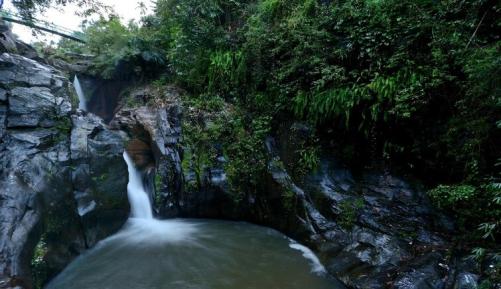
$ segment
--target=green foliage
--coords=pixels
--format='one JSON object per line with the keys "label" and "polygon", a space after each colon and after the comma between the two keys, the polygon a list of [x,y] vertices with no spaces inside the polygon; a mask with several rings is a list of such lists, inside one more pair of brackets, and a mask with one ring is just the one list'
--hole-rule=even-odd
{"label": "green foliage", "polygon": [[162,0],[157,3],[155,15],[144,16],[140,24],[123,25],[116,17],[102,18],[88,25],[84,31],[89,43],[78,51],[97,54],[94,71],[108,77],[117,77],[121,71],[134,71],[135,75],[152,75],[167,71],[173,72],[173,80],[195,95],[206,95],[197,98],[216,107],[219,100],[229,101],[242,111],[260,117],[270,117],[272,124],[292,117],[343,132],[360,135],[357,139],[375,142],[375,157],[384,156],[425,172],[432,168],[453,181],[473,181],[493,171],[493,160],[498,159],[495,124],[501,110],[499,96],[500,68],[499,43],[494,33],[498,12],[491,2],[470,0],[432,1],[391,0],[371,1],[354,0],[338,2],[263,0],[256,1],[234,0]]}
{"label": "green foliage", "polygon": [[489,280],[485,280],[480,283],[478,288],[481,289],[489,289],[493,288],[493,285]]}
{"label": "green foliage", "polygon": [[292,190],[288,189],[286,189],[282,194],[282,203],[287,212],[295,212],[295,210],[298,200],[297,196]]}
{"label": "green foliage", "polygon": [[61,142],[69,140],[70,135],[72,127],[72,124],[70,118],[66,116],[56,116],[56,115],[52,118],[54,118],[54,129],[56,130],[54,134],[52,134],[51,138],[48,143],[51,145],[56,145]]}
{"label": "green foliage", "polygon": [[151,33],[150,28],[144,26],[140,27],[132,21],[128,26],[123,25],[118,17],[112,15],[108,19],[102,18],[86,27],[84,31],[87,41],[85,49],[88,53],[97,55],[93,62],[93,70],[104,77],[108,78],[121,76],[122,71],[125,70],[132,72],[139,76],[148,75],[158,70],[166,64],[164,52],[158,47],[160,40],[155,33]]}
{"label": "green foliage", "polygon": [[496,125],[501,111],[501,97],[499,87],[501,80],[501,58],[499,54],[501,44],[500,42],[470,51],[461,61],[467,79],[460,86],[465,92],[465,96],[454,103],[458,113],[448,120],[448,129],[440,145],[448,147],[446,157],[461,165],[458,172],[466,177],[469,182],[480,178],[485,171],[493,171],[495,160],[501,157],[499,150],[492,149],[499,145],[495,139],[500,137],[499,129]]}
{"label": "green foliage", "polygon": [[359,211],[363,208],[364,204],[364,200],[361,198],[357,198],[355,199],[348,199],[344,200],[339,203],[339,209],[340,211],[337,220],[338,224],[342,227],[348,230],[352,229],[358,217]]}
{"label": "green foliage", "polygon": [[477,233],[469,236],[495,241],[497,237],[501,234],[501,224],[499,220],[501,220],[501,184],[492,182],[480,186],[464,185],[440,185],[428,192],[429,197],[436,206],[452,213],[457,217],[461,230],[470,231],[477,228]]}
{"label": "green foliage", "polygon": [[[344,1],[224,0],[159,0],[154,15],[144,16],[140,23],[123,24],[114,16],[97,20],[85,28],[88,46],[71,48],[83,53],[97,54],[94,71],[107,77],[118,77],[122,71],[133,71],[136,76],[154,76],[169,71],[173,75],[169,78],[203,101],[215,106],[219,100],[229,101],[245,114],[271,118],[271,125],[291,119],[307,121],[319,127],[336,130],[340,134],[351,134],[362,143],[371,141],[372,158],[385,158],[424,174],[431,170],[449,182],[474,182],[493,173],[495,160],[499,159],[499,133],[495,125],[501,112],[500,83],[500,46],[497,34],[499,10],[491,1],[457,0],[443,1],[381,0],[377,1],[355,0]],[[355,150],[365,150],[367,146],[358,145]]]}
{"label": "green foliage", "polygon": [[71,131],[72,125],[71,121],[69,117],[60,117],[62,118],[58,119],[54,127],[63,135],[67,136],[69,135]]}
{"label": "green foliage", "polygon": [[220,146],[226,143],[226,139],[232,134],[231,127],[227,126],[230,117],[225,110],[226,109],[224,101],[217,97],[211,97],[208,95],[203,95],[197,98],[191,98],[185,99],[185,105],[190,108],[191,113],[183,123],[183,159],[182,166],[185,171],[192,171],[195,173],[197,188],[202,186],[202,178],[206,170],[210,167],[214,165],[217,157],[222,154]]}
{"label": "green foliage", "polygon": [[226,51],[215,51],[210,56],[210,63],[208,71],[208,89],[213,92],[230,93],[239,87],[244,82],[244,78],[246,71],[246,67],[245,60],[241,51],[236,52]]}
{"label": "green foliage", "polygon": [[157,173],[156,172],[154,180],[155,190],[155,203],[156,205],[160,205],[161,203],[161,199],[162,197],[159,191],[162,187],[162,182],[163,182],[161,174]]}
{"label": "green foliage", "polygon": [[35,247],[33,255],[30,266],[34,283],[33,285],[35,289],[39,289],[43,288],[44,282],[48,278],[47,266],[46,262],[44,258],[47,252],[47,245],[43,236]]}
{"label": "green foliage", "polygon": [[501,183],[497,182],[490,182],[482,187],[486,196],[488,202],[483,208],[488,210],[490,217],[482,222],[478,227],[479,230],[482,234],[482,238],[486,239],[490,238],[495,241],[497,236],[501,235]]}
{"label": "green foliage", "polygon": [[[141,20],[141,25],[132,21],[125,25],[120,21],[119,17],[110,13],[108,17],[101,16],[98,20],[83,25],[83,35],[86,40],[86,44],[80,44],[64,39],[59,42],[56,51],[52,53],[57,57],[71,61],[70,55],[75,53],[91,55],[95,56],[92,63],[91,72],[105,78],[129,78],[133,76],[139,79],[146,77],[154,77],[161,73],[165,68],[166,64],[165,51],[162,47],[163,38],[154,27],[155,25],[151,18],[145,17]],[[43,52],[47,55],[47,48],[42,48]]]}
{"label": "green foliage", "polygon": [[[501,99],[499,94],[500,70],[499,42],[495,32],[499,10],[488,1],[459,0],[441,1],[382,0],[378,1],[353,0],[346,1],[220,0],[162,0],[157,3],[156,13],[148,19],[150,32],[155,35],[166,56],[175,81],[197,97],[192,98],[193,106],[216,113],[227,102],[236,108],[231,118],[224,121],[220,130],[198,125],[191,131],[201,140],[192,142],[192,148],[203,148],[204,154],[196,153],[197,149],[188,150],[201,172],[215,153],[206,143],[216,140],[233,144],[224,148],[224,154],[234,158],[226,165],[235,187],[245,188],[245,184],[256,184],[265,162],[257,120],[266,119],[268,128],[292,119],[306,121],[323,131],[331,130],[340,135],[349,135],[358,142],[345,144],[359,156],[365,153],[376,159],[380,157],[410,168],[424,175],[442,175],[442,182],[456,183],[464,181],[477,187],[494,174],[496,161],[499,157],[500,133],[496,127],[501,111]],[[286,167],[298,167],[298,176],[312,170],[318,163],[318,148],[313,137],[297,148],[293,163]],[[473,193],[466,187],[458,187],[450,195],[442,191],[444,199],[437,198],[441,206],[463,201],[461,197],[473,202],[484,189],[476,188]],[[240,171],[250,170],[248,175],[241,175]],[[488,231],[492,224],[482,227]]]}
{"label": "green foliage", "polygon": [[108,178],[108,174],[106,173],[104,173],[98,176],[93,176],[92,179],[95,183],[101,183],[106,182],[104,181]]}
{"label": "green foliage", "polygon": [[255,193],[265,175],[267,162],[267,156],[264,149],[264,140],[270,131],[270,117],[258,117],[249,122],[241,116],[232,119],[229,124],[233,132],[225,152],[229,160],[225,168],[232,190],[237,193],[242,194],[246,192]]}
{"label": "green foliage", "polygon": [[192,170],[195,174],[198,188],[202,187],[202,178],[206,169],[209,168],[216,158],[217,151],[215,147],[216,142],[217,142],[221,132],[221,127],[217,124],[213,123],[205,124],[184,123],[183,127],[184,137],[183,142],[185,147],[183,159],[183,167],[187,171]]}
{"label": "green foliage", "polygon": [[26,18],[30,19],[34,17],[36,13],[45,11],[49,8],[53,7],[57,7],[64,6],[70,4],[77,4],[81,8],[78,14],[84,16],[89,16],[96,13],[101,13],[109,9],[98,0],[16,0],[12,2],[13,6],[18,10],[20,14]]}
{"label": "green foliage", "polygon": [[355,84],[351,87],[343,87],[309,93],[300,92],[293,98],[294,104],[293,109],[296,115],[302,118],[306,118],[316,123],[328,121],[336,117],[340,117],[344,118],[346,127],[350,127],[350,119],[352,112],[364,104],[372,103],[367,106],[367,110],[362,112],[360,123],[357,124],[359,129],[363,128],[367,130],[371,128],[373,124],[381,120],[386,122],[393,118],[410,118],[415,108],[410,105],[406,105],[408,99],[412,97],[413,87],[419,86],[419,77],[414,73],[410,73],[407,71],[400,71],[395,75],[386,77],[384,76],[376,76],[373,80],[366,84]]}
{"label": "green foliage", "polygon": [[191,113],[183,124],[183,170],[194,172],[198,189],[202,184],[205,171],[215,165],[218,157],[222,156],[226,159],[224,166],[235,202],[240,202],[246,193],[255,193],[266,169],[267,160],[264,148],[264,140],[270,129],[270,117],[256,117],[250,121],[249,116],[231,107],[220,98],[203,95],[197,98],[190,98],[185,100],[185,104],[190,108]]}
{"label": "green foliage", "polygon": [[303,173],[305,173],[316,170],[319,164],[320,159],[319,158],[319,147],[315,146],[310,147],[299,150],[300,158],[298,165],[299,165],[300,169]]}
{"label": "green foliage", "polygon": [[[239,80],[239,73],[242,69],[241,53],[233,49],[235,45],[231,42],[237,42],[238,35],[235,33],[244,11],[245,1],[223,0],[162,0],[157,2],[157,14],[160,25],[160,34],[166,37],[167,54],[175,73],[178,77],[177,81],[193,92],[198,93],[205,92],[210,82],[214,89],[221,90],[227,89],[230,84],[222,80],[227,77],[235,81]],[[236,73],[224,69],[237,69]],[[221,85],[226,87],[214,87]]]}
{"label": "green foliage", "polygon": [[498,254],[498,255],[491,257],[492,266],[490,266],[483,272],[486,278],[480,282],[478,289],[492,289],[496,287],[496,284],[500,284],[498,283],[501,282],[501,255]]}
{"label": "green foliage", "polygon": [[472,186],[468,185],[460,185],[454,186],[440,185],[434,189],[429,191],[428,194],[437,207],[442,208],[447,208],[451,209],[455,207],[460,205],[464,206],[469,204],[476,195],[476,188]]}
{"label": "green foliage", "polygon": [[156,174],[155,177],[154,181],[155,187],[156,188],[158,189],[159,188],[162,186],[162,176],[160,174]]}

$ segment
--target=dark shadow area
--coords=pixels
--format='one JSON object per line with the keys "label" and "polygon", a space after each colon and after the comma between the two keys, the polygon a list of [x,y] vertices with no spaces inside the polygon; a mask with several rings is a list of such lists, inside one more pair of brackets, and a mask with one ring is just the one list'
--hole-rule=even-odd
{"label": "dark shadow area", "polygon": [[130,81],[120,80],[115,80],[111,79],[109,80],[87,75],[78,75],[85,96],[88,101],[87,104],[88,111],[102,118],[107,123],[109,123],[113,117],[116,109],[121,99],[122,92],[130,85]]}

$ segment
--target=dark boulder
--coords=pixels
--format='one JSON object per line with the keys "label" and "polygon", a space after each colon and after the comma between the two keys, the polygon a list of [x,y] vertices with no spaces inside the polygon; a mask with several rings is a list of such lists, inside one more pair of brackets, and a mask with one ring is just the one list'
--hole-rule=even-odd
{"label": "dark boulder", "polygon": [[87,246],[92,246],[98,241],[114,233],[123,225],[129,214],[129,208],[127,196],[127,184],[128,176],[127,167],[123,159],[123,153],[127,137],[123,132],[109,130],[100,117],[90,114],[81,113],[72,116],[71,149],[71,158],[73,167],[72,180],[74,191],[74,197],[76,201],[78,214],[81,219]]}

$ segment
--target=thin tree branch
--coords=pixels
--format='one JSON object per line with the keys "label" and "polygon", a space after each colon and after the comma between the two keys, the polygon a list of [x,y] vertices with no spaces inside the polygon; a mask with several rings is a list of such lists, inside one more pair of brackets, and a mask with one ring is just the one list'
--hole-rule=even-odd
{"label": "thin tree branch", "polygon": [[486,11],[483,15],[476,28],[474,32],[470,38],[466,46],[465,45],[465,49],[467,49],[476,35],[479,29],[479,28],[487,14],[488,11]]}

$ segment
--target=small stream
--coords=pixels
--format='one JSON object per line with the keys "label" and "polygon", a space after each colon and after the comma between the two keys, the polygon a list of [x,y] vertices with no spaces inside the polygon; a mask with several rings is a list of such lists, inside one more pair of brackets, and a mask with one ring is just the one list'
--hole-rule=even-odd
{"label": "small stream", "polygon": [[129,178],[128,193],[131,204],[131,217],[118,233],[100,242],[92,249],[75,260],[45,288],[52,289],[238,289],[340,289],[344,287],[334,279],[329,277],[315,255],[307,248],[293,241],[275,230],[242,222],[185,219],[159,220],[153,218],[150,204],[141,182],[140,174],[134,167],[130,158],[124,154],[129,170]]}

